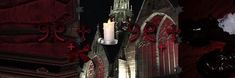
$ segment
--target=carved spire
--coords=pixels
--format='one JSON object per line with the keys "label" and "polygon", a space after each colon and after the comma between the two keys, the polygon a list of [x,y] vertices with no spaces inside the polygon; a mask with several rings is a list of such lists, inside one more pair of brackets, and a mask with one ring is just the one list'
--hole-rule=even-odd
{"label": "carved spire", "polygon": [[120,23],[121,22],[126,22],[127,20],[126,21],[127,17],[131,17],[132,15],[132,10],[129,3],[129,0],[114,0],[114,2],[113,6],[110,11],[110,16],[113,16],[115,20],[115,21]]}

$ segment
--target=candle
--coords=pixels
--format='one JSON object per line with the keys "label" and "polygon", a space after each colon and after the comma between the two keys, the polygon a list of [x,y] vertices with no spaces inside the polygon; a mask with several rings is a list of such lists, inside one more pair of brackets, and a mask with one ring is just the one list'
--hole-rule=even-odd
{"label": "candle", "polygon": [[114,22],[112,22],[111,23],[110,18],[107,23],[103,23],[103,27],[104,33],[103,31],[104,35],[104,41],[113,41],[114,39]]}

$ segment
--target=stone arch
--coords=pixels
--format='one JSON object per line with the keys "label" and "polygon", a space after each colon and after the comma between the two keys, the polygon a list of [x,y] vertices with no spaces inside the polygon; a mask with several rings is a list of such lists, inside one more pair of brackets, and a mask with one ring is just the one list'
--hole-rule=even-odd
{"label": "stone arch", "polygon": [[[176,24],[172,18],[166,14],[164,13],[155,12],[148,17],[141,26],[141,35],[140,39],[136,42],[136,49],[137,69],[138,77],[150,77],[148,78],[163,76],[167,76],[172,75],[176,73],[176,69],[178,66],[178,51],[177,34],[178,28]],[[150,73],[153,72],[155,73]],[[157,71],[157,75],[156,73]]]}
{"label": "stone arch", "polygon": [[104,61],[101,56],[97,55],[94,55],[94,56],[91,60],[84,64],[84,66],[82,70],[84,72],[81,73],[79,78],[106,78],[106,74],[104,73],[108,72],[104,69],[106,69],[106,65],[105,65]]}

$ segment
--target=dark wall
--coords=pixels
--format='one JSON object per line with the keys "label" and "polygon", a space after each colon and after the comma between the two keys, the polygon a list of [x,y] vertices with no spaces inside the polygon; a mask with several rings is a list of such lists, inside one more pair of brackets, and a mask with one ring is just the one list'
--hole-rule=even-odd
{"label": "dark wall", "polygon": [[[232,35],[230,35],[222,30],[223,29],[219,28],[216,20],[223,17],[224,16],[229,13],[234,13],[235,11],[235,5],[233,0],[179,0],[180,5],[183,7],[183,12],[179,14],[179,26],[182,32],[181,33],[181,37],[183,38],[183,42],[180,46],[180,65],[182,66],[183,70],[181,74],[181,78],[201,78],[201,77],[197,70],[196,66],[198,59],[207,53],[211,52],[212,51],[217,48],[221,48],[226,47],[223,49],[231,49],[235,42],[235,37]],[[194,31],[192,30],[196,28],[200,28],[203,30],[199,31]],[[189,41],[194,41],[193,44],[188,44],[191,42]],[[195,46],[195,44],[199,45],[200,46]],[[217,46],[221,46],[222,47],[217,47]]]}
{"label": "dark wall", "polygon": [[[99,29],[102,29],[103,22],[106,22],[108,19],[110,10],[110,6],[112,6],[114,0],[81,0],[80,6],[83,7],[84,12],[81,13],[81,23],[84,25],[89,27],[90,29],[91,27],[91,33],[88,37],[88,38],[87,42],[90,43],[93,41],[94,35],[96,31],[96,27],[98,23],[99,24],[101,28]],[[142,4],[143,0],[130,0],[130,5],[133,5],[133,14],[134,14],[133,18],[134,20],[137,16],[140,8]]]}

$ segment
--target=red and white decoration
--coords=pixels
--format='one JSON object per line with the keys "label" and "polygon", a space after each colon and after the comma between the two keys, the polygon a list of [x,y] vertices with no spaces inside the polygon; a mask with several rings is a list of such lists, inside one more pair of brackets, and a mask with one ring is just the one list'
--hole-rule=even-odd
{"label": "red and white decoration", "polygon": [[176,26],[174,21],[167,15],[163,13],[160,13],[156,12],[151,15],[146,19],[144,24],[141,27],[141,33],[139,41],[138,40],[136,49],[137,48],[136,52],[137,56],[137,73],[139,76],[140,77],[146,77],[150,78],[152,77],[167,76],[176,74],[178,71],[177,72],[178,64],[178,50],[177,35],[179,31],[177,26]]}

